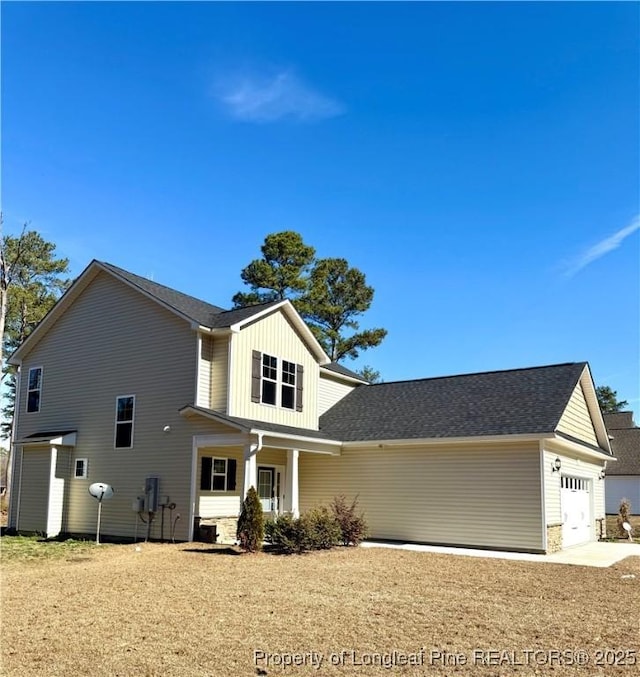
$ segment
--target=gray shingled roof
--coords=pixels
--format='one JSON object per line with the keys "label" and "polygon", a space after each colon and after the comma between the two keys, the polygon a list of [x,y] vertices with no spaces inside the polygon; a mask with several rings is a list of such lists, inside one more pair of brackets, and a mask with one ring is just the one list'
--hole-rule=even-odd
{"label": "gray shingled roof", "polygon": [[608,430],[614,430],[634,428],[635,424],[633,418],[633,412],[629,411],[622,411],[624,412],[604,413],[603,417],[605,424]]}
{"label": "gray shingled roof", "polygon": [[357,379],[361,381],[366,382],[366,380],[359,374],[351,370],[336,362],[332,362],[328,364],[322,365],[322,368],[336,373],[342,375]]}
{"label": "gray shingled roof", "polygon": [[612,451],[617,460],[608,463],[606,471],[607,475],[640,475],[640,428],[634,426],[633,412],[619,412],[604,415],[604,420],[611,438]]}
{"label": "gray shingled roof", "polygon": [[227,310],[178,291],[129,272],[112,264],[100,261],[100,265],[166,304],[183,315],[203,326],[211,328],[225,328],[246,319],[263,310],[279,302],[273,302],[237,309]]}
{"label": "gray shingled roof", "polygon": [[320,430],[331,438],[349,441],[464,437],[496,435],[550,433],[554,432],[587,363],[582,362],[531,368],[377,384],[357,388],[326,412],[320,419]]}
{"label": "gray shingled roof", "polygon": [[218,411],[205,408],[194,405],[187,405],[195,411],[199,411],[205,414],[211,414],[222,421],[227,421],[230,423],[239,425],[248,430],[252,429],[279,434],[294,435],[300,437],[307,437],[319,440],[332,440],[328,436],[321,431],[290,426],[262,421],[247,419],[239,417],[229,416]]}

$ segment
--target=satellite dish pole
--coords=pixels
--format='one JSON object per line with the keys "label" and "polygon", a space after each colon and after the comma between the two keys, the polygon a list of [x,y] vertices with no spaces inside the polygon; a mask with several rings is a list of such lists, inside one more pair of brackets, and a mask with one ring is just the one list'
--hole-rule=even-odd
{"label": "satellite dish pole", "polygon": [[88,490],[91,496],[93,496],[98,502],[97,526],[96,531],[96,543],[99,544],[100,540],[99,541],[101,519],[102,503],[103,500],[109,499],[113,496],[114,492],[113,488],[109,485],[104,483],[95,483],[90,486]]}

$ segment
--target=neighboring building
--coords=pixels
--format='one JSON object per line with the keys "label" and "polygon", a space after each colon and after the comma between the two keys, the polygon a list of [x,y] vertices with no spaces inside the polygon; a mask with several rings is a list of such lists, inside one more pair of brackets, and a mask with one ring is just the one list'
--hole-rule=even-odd
{"label": "neighboring building", "polygon": [[602,471],[611,453],[588,364],[579,363],[371,385],[346,368],[331,362],[288,300],[229,312],[103,262],[93,261],[10,360],[20,367],[10,526],[24,532],[94,534],[97,505],[86,489],[96,481],[113,485],[115,494],[102,510],[102,535],[129,539],[147,530],[141,520],[151,508],[157,508],[149,536],[191,540],[199,521],[214,523],[223,539],[233,539],[242,498],[249,487],[256,486],[265,511],[298,513],[340,494],[358,498],[374,538],[539,552],[545,552],[596,539],[603,534],[605,510]]}
{"label": "neighboring building", "polygon": [[611,447],[616,460],[608,462],[606,470],[606,514],[617,514],[623,497],[630,501],[632,514],[640,515],[640,428],[636,427],[633,418],[633,412],[617,412],[603,415],[610,438]]}

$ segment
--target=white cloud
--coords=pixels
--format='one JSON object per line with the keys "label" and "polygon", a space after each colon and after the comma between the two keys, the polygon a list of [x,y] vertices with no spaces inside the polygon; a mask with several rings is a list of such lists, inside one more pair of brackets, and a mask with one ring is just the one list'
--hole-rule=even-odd
{"label": "white cloud", "polygon": [[313,122],[338,116],[345,112],[342,104],[314,90],[290,72],[282,71],[273,76],[267,77],[245,76],[228,80],[218,86],[217,97],[231,116],[238,120],[247,122],[266,123],[287,119],[305,122]]}
{"label": "white cloud", "polygon": [[589,248],[568,265],[565,272],[567,276],[571,277],[594,261],[619,247],[625,239],[640,229],[640,215],[634,218],[629,225],[623,228]]}

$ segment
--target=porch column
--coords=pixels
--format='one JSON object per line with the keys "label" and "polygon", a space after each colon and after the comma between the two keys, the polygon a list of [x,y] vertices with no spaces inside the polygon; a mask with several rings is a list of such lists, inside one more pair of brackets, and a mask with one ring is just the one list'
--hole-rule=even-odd
{"label": "porch column", "polygon": [[244,451],[244,497],[246,497],[248,490],[252,485],[257,491],[257,465],[256,461],[257,449],[255,445],[246,445]]}
{"label": "porch column", "polygon": [[285,504],[288,511],[292,513],[294,517],[299,517],[299,487],[298,472],[299,450],[295,449],[291,450],[287,450],[286,485],[286,499]]}

